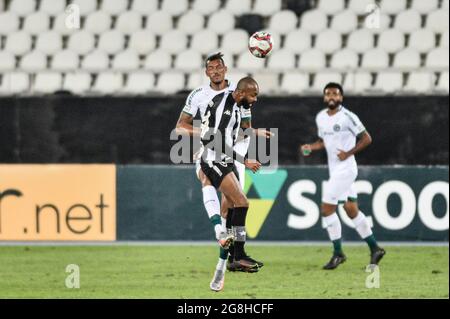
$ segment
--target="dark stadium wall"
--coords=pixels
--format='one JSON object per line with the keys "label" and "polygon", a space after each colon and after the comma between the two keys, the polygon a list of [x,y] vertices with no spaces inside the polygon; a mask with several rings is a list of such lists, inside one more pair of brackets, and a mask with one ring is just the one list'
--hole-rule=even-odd
{"label": "dark stadium wall", "polygon": [[[169,164],[169,151],[174,142],[169,137],[184,104],[185,96],[165,97],[80,97],[57,95],[46,97],[0,98],[0,163],[68,163]],[[358,159],[359,164],[374,165],[405,164],[448,165],[449,155],[448,123],[449,101],[447,96],[417,96],[411,97],[381,96],[377,97],[347,97],[344,104],[358,115],[372,135],[374,142]],[[253,127],[279,128],[279,163],[284,165],[297,164],[325,164],[325,153],[317,154],[307,159],[298,155],[298,144],[315,141],[316,137],[315,115],[323,107],[321,97],[261,97],[253,110]]]}

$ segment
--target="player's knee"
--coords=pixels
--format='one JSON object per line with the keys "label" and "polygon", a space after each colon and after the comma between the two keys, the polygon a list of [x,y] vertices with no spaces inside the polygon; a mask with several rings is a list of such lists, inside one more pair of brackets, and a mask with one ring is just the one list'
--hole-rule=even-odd
{"label": "player's knee", "polygon": [[240,196],[239,196],[236,203],[235,202],[235,207],[249,207],[249,202],[247,198],[243,195],[242,195]]}

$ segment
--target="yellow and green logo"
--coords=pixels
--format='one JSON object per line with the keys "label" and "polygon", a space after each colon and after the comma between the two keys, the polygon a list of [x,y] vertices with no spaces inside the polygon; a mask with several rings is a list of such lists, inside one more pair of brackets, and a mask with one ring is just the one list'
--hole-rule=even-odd
{"label": "yellow and green logo", "polygon": [[246,171],[244,191],[248,198],[250,205],[246,221],[246,230],[249,238],[256,238],[258,235],[273,206],[278,195],[287,178],[287,170],[279,170],[265,174],[261,172],[253,175],[250,171]]}

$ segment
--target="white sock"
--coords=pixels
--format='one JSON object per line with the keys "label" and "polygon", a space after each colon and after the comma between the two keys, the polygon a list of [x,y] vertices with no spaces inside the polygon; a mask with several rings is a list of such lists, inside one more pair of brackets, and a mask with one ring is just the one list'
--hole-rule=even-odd
{"label": "white sock", "polygon": [[372,235],[373,234],[368,221],[365,215],[360,211],[359,210],[358,215],[351,221],[354,223],[356,230],[362,239],[364,239]]}
{"label": "white sock", "polygon": [[226,263],[227,259],[223,259],[219,258],[216,268],[216,270],[220,270],[225,271]]}
{"label": "white sock", "polygon": [[[204,206],[207,212],[210,219],[215,215],[221,216],[220,215],[220,204],[216,190],[213,186],[207,186],[202,188]],[[222,226],[222,224],[218,224],[214,226],[216,237],[216,239],[219,239],[219,235],[223,232],[225,232],[225,227]]]}
{"label": "white sock", "polygon": [[333,241],[341,238],[342,234],[342,228],[340,220],[336,213],[333,213],[332,215],[324,217],[325,224],[327,225],[327,230],[330,240]]}

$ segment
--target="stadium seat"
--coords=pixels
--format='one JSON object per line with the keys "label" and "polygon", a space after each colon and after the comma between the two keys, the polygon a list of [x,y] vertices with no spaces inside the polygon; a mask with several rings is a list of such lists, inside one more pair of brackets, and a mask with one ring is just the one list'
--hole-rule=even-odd
{"label": "stadium seat", "polygon": [[325,55],[322,51],[315,49],[311,49],[301,54],[299,62],[299,68],[302,70],[315,71],[320,70],[326,67],[326,60]]}
{"label": "stadium seat", "polygon": [[274,31],[281,34],[286,34],[296,29],[298,21],[297,16],[291,11],[287,10],[283,10],[283,11],[278,12],[274,15],[271,17],[269,25],[269,30]]}
{"label": "stadium seat", "polygon": [[102,0],[101,6],[101,10],[111,15],[118,15],[123,12],[127,11],[128,5],[128,0]]}
{"label": "stadium seat", "polygon": [[430,51],[426,58],[426,67],[434,69],[441,69],[445,68],[448,69],[449,67],[449,49],[447,48],[438,48],[431,51]]}
{"label": "stadium seat", "polygon": [[15,55],[23,55],[30,51],[32,47],[32,39],[29,33],[28,33],[24,31],[18,31],[20,32],[15,32],[8,35],[7,40],[6,38],[5,50],[14,54]]}
{"label": "stadium seat", "polygon": [[171,69],[172,59],[169,53],[163,50],[159,49],[158,50],[151,52],[146,58],[145,62],[144,67],[149,70],[158,72],[159,71],[163,71]]}
{"label": "stadium seat", "polygon": [[54,70],[64,72],[76,70],[79,68],[79,57],[75,52],[68,50],[64,50],[57,52],[53,57],[51,63],[51,68]]}
{"label": "stadium seat", "polygon": [[73,93],[74,94],[81,94],[90,91],[92,79],[91,80],[91,75],[88,73],[83,73],[77,72],[79,73],[67,73],[65,76],[63,84],[63,89]]}
{"label": "stadium seat", "polygon": [[448,0],[443,0],[441,8],[444,9],[446,9],[448,12],[449,8],[449,3],[450,1]]}
{"label": "stadium seat", "polygon": [[215,11],[219,10],[220,6],[221,5],[220,0],[195,0],[193,4],[193,10],[203,15],[208,16],[215,12]]}
{"label": "stadium seat", "polygon": [[0,73],[2,73],[6,71],[11,71],[15,69],[16,61],[14,56],[13,53],[6,51],[0,51]]}
{"label": "stadium seat", "polygon": [[251,54],[248,52],[243,52],[238,56],[237,65],[237,66],[240,70],[245,71],[252,72],[256,70],[260,70],[264,69],[265,61],[265,59],[260,59],[256,58]]}
{"label": "stadium seat", "polygon": [[62,88],[62,76],[60,73],[52,72],[41,72],[43,73],[38,73],[35,78],[33,89],[34,92],[39,93],[50,94],[54,93]]}
{"label": "stadium seat", "polygon": [[21,71],[30,72],[36,72],[45,70],[47,67],[47,59],[45,55],[41,52],[37,51],[32,51],[27,54],[23,56],[20,62],[20,69]]}
{"label": "stadium seat", "polygon": [[391,17],[386,14],[382,13],[381,13],[377,22],[376,28],[370,23],[371,19],[366,19],[364,25],[370,31],[375,34],[379,34],[385,31],[390,29],[391,19]]}
{"label": "stadium seat", "polygon": [[343,85],[345,91],[354,94],[363,94],[368,92],[372,90],[372,76],[370,73],[362,72],[355,73],[347,73],[344,78]]}
{"label": "stadium seat", "polygon": [[312,44],[312,38],[310,33],[302,29],[298,29],[296,30],[291,32],[286,36],[284,46],[285,49],[288,49],[295,53],[301,53],[311,48]]}
{"label": "stadium seat", "polygon": [[348,70],[357,69],[358,67],[359,60],[358,55],[356,52],[351,49],[344,49],[339,51],[338,51],[332,56],[330,66],[333,69],[344,70]]}
{"label": "stadium seat", "polygon": [[29,92],[30,86],[30,79],[28,73],[18,72],[12,73],[7,73],[3,75],[2,85],[1,86],[0,93],[13,94],[17,94]]}
{"label": "stadium seat", "polygon": [[439,0],[413,0],[411,8],[415,10],[421,14],[427,14],[438,9]]}
{"label": "stadium seat", "polygon": [[132,0],[131,10],[139,13],[143,15],[147,15],[154,12],[158,10],[158,4],[159,0]]}
{"label": "stadium seat", "polygon": [[319,33],[327,28],[328,20],[326,14],[319,10],[315,9],[304,13],[300,19],[300,29],[307,31],[313,34],[315,34]]}
{"label": "stadium seat", "polygon": [[225,5],[225,9],[234,15],[238,15],[247,14],[251,12],[251,0],[228,0]]}
{"label": "stadium seat", "polygon": [[55,16],[65,11],[66,7],[66,0],[41,0],[40,3],[39,11],[46,13],[51,16]]}
{"label": "stadium seat", "polygon": [[432,50],[435,46],[435,34],[431,31],[428,29],[421,29],[415,31],[410,35],[409,42],[409,47],[421,53],[426,53]]}
{"label": "stadium seat", "polygon": [[175,53],[181,52],[187,48],[188,40],[186,35],[181,31],[177,30],[174,30],[167,33],[162,36],[160,44],[160,48],[172,54],[177,54]]}
{"label": "stadium seat", "polygon": [[133,11],[128,11],[119,15],[116,24],[116,29],[121,32],[125,34],[132,34],[133,32],[137,32],[142,29],[142,17],[140,13]]}
{"label": "stadium seat", "polygon": [[202,68],[203,61],[201,55],[201,54],[196,51],[192,50],[187,50],[178,54],[175,60],[175,64],[174,65],[175,69],[188,72]]}
{"label": "stadium seat", "polygon": [[145,94],[154,89],[154,85],[155,79],[154,75],[152,73],[144,72],[136,72],[128,74],[128,78],[125,87],[121,91],[128,94]]}
{"label": "stadium seat", "polygon": [[196,33],[203,29],[205,20],[203,15],[195,11],[191,10],[190,10],[185,13],[179,18],[178,23],[177,29],[187,34],[191,35]]}
{"label": "stadium seat", "polygon": [[132,33],[128,44],[129,48],[132,49],[140,55],[145,55],[149,53],[156,48],[156,39],[154,34],[152,34],[150,30],[141,30],[136,32]]}
{"label": "stadium seat", "polygon": [[126,50],[114,56],[114,58],[112,62],[112,68],[116,71],[127,71],[138,70],[139,68],[140,63],[138,54],[133,50]]}
{"label": "stadium seat", "polygon": [[317,8],[324,12],[328,15],[335,15],[343,10],[344,10],[345,5],[345,1],[343,0],[319,0]]}
{"label": "stadium seat", "polygon": [[385,31],[380,34],[378,43],[378,47],[384,50],[389,53],[395,53],[399,51],[405,47],[405,38],[403,33],[398,30],[394,29],[390,29]]}
{"label": "stadium seat", "polygon": [[18,30],[20,25],[20,20],[18,15],[12,12],[0,12],[0,35],[7,35]]}
{"label": "stadium seat", "polygon": [[395,56],[393,65],[395,68],[408,69],[416,69],[420,67],[421,65],[421,58],[419,52],[413,49],[409,48],[408,48],[398,52]]}
{"label": "stadium seat", "polygon": [[223,37],[222,41],[221,50],[228,52],[232,54],[238,54],[247,50],[248,46],[248,41],[249,37],[248,33],[244,30],[240,29],[236,29],[232,31],[227,33]]}
{"label": "stadium seat", "polygon": [[449,30],[449,13],[448,9],[446,10],[441,9],[435,11],[431,13],[427,16],[426,28],[431,30],[436,33],[442,33],[448,30]]}
{"label": "stadium seat", "polygon": [[342,76],[340,73],[332,72],[319,72],[315,74],[313,84],[311,88],[312,91],[317,92],[323,92],[323,90],[327,83],[332,82],[338,83],[342,83]]}
{"label": "stadium seat", "polygon": [[381,49],[373,49],[368,51],[363,54],[362,63],[362,67],[365,68],[375,70],[385,69],[389,67],[389,58],[388,54],[385,50]]}
{"label": "stadium seat", "polygon": [[250,35],[254,33],[263,29],[265,25],[263,17],[259,15],[251,14],[245,14],[238,17],[237,18],[236,28],[238,28],[246,30]]}
{"label": "stadium seat", "polygon": [[[227,77],[226,78],[230,81],[235,84],[237,84],[239,80],[243,78],[248,76],[249,74],[245,72],[239,71],[231,71],[227,73]],[[208,83],[210,82],[205,82]]]}
{"label": "stadium seat", "polygon": [[123,34],[119,31],[115,30],[111,30],[106,32],[101,35],[98,44],[98,49],[103,51],[109,54],[116,54],[124,49],[125,45],[125,38]]}
{"label": "stadium seat", "polygon": [[68,42],[68,49],[75,52],[80,55],[84,55],[88,53],[94,49],[95,45],[95,38],[93,34],[88,31],[83,30],[78,32],[71,35]]}
{"label": "stadium seat", "polygon": [[441,35],[440,43],[440,47],[449,49],[449,30],[446,31],[446,32]]}
{"label": "stadium seat", "polygon": [[166,12],[160,11],[156,11],[148,16],[147,21],[147,29],[148,29],[153,33],[157,35],[161,35],[172,30],[173,26],[173,24],[172,17]]}
{"label": "stadium seat", "polygon": [[28,32],[33,35],[38,35],[38,34],[46,31],[49,30],[50,24],[50,19],[49,15],[43,12],[35,12],[25,17],[24,24],[22,29]]}
{"label": "stadium seat", "polygon": [[360,16],[368,14],[368,11],[372,8],[373,8],[374,1],[372,0],[350,0],[348,7],[349,10],[351,10]]}
{"label": "stadium seat", "polygon": [[[216,33],[210,30],[205,29],[193,35],[193,37],[191,41],[191,48],[197,51],[202,54],[208,54],[216,50],[219,45],[218,37]],[[225,37],[227,36],[226,34]]]}
{"label": "stadium seat", "polygon": [[93,12],[87,16],[85,24],[84,29],[92,33],[96,34],[100,34],[106,32],[111,29],[112,24],[112,20],[110,15],[103,11],[95,11],[97,12]]}
{"label": "stadium seat", "polygon": [[422,20],[420,13],[414,10],[409,10],[402,12],[396,16],[394,27],[400,31],[404,32],[405,33],[410,33],[417,30],[421,28]]}
{"label": "stadium seat", "polygon": [[63,46],[62,38],[60,34],[56,32],[52,31],[48,31],[41,34],[37,37],[36,46],[36,50],[40,51],[46,54],[47,55],[52,55],[62,50]]}
{"label": "stadium seat", "polygon": [[209,18],[208,23],[208,29],[212,30],[218,34],[224,34],[234,29],[235,25],[235,19],[233,15],[229,12],[225,10],[220,10],[216,12]]}
{"label": "stadium seat", "polygon": [[422,72],[413,72],[409,74],[409,78],[404,88],[404,91],[408,92],[425,94],[429,94],[434,88],[434,77],[432,73],[428,72]]}
{"label": "stadium seat", "polygon": [[358,23],[357,15],[352,11],[350,10],[346,10],[339,13],[332,18],[331,27],[331,29],[339,32],[343,34],[347,34],[357,29]]}
{"label": "stadium seat", "polygon": [[402,90],[403,86],[403,74],[399,72],[393,72],[385,71],[387,72],[382,72],[378,73],[377,80],[376,79],[375,89],[381,90],[384,93],[392,94],[397,93]]}
{"label": "stadium seat", "polygon": [[165,94],[173,94],[179,91],[184,89],[185,79],[185,78],[184,74],[175,72],[165,72],[161,74],[160,73],[156,87],[157,91],[159,91]]}
{"label": "stadium seat", "polygon": [[79,29],[73,28],[68,28],[66,25],[67,14],[63,12],[57,16],[56,16],[54,21],[52,30],[61,34],[62,35],[66,36],[74,33],[80,31]]}
{"label": "stadium seat", "polygon": [[281,10],[282,6],[282,1],[280,0],[255,0],[253,11],[255,13],[264,16],[268,16],[272,15]]}
{"label": "stadium seat", "polygon": [[407,0],[394,0],[396,1],[388,0],[382,0],[381,5],[381,11],[389,15],[394,15],[398,14],[403,11],[406,10],[407,6]]}
{"label": "stadium seat", "polygon": [[93,86],[93,91],[102,94],[113,94],[121,90],[123,86],[123,79],[122,74],[113,72],[106,72],[98,74]]}
{"label": "stadium seat", "polygon": [[366,29],[358,29],[350,34],[347,41],[347,48],[351,49],[358,53],[363,53],[373,48],[374,44],[374,37],[371,31],[370,31]]}
{"label": "stadium seat", "polygon": [[95,72],[109,69],[109,59],[107,54],[103,51],[99,50],[95,50],[84,57],[84,58],[81,65],[84,70]]}
{"label": "stadium seat", "polygon": [[169,15],[174,16],[178,16],[182,14],[188,10],[188,0],[162,0],[162,3],[161,10],[168,13]]}
{"label": "stadium seat", "polygon": [[203,85],[207,85],[209,82],[208,78],[205,76],[204,72],[200,72],[196,71],[197,72],[193,72],[188,75],[188,79],[186,87],[186,89],[191,91]]}
{"label": "stadium seat", "polygon": [[297,95],[301,93],[306,91],[309,87],[309,78],[308,74],[304,73],[294,72],[296,73],[289,72],[291,73],[285,73],[282,78],[281,84],[281,88],[283,92],[284,91],[289,94],[295,94]]}
{"label": "stadium seat", "polygon": [[315,47],[320,50],[327,54],[330,54],[336,51],[342,47],[342,41],[341,34],[333,29],[327,29],[318,34],[316,39],[316,43]]}
{"label": "stadium seat", "polygon": [[97,10],[97,1],[87,0],[71,0],[71,3],[75,5],[77,5],[80,10],[80,14],[83,16],[86,16],[93,12]]}
{"label": "stadium seat", "polygon": [[259,95],[268,95],[273,94],[277,92],[279,88],[279,77],[277,73],[273,73],[261,72],[262,73],[257,73],[253,74],[253,78],[257,81],[260,91]]}
{"label": "stadium seat", "polygon": [[268,68],[273,71],[278,71],[282,70],[287,71],[293,69],[295,69],[296,65],[296,58],[294,54],[289,50],[283,49],[273,52],[270,56],[268,62]]}
{"label": "stadium seat", "polygon": [[10,3],[9,10],[21,16],[26,16],[36,11],[36,1],[34,0],[12,0]]}
{"label": "stadium seat", "polygon": [[436,88],[436,90],[444,92],[449,93],[449,72],[448,70],[444,72],[443,72],[440,74]]}

